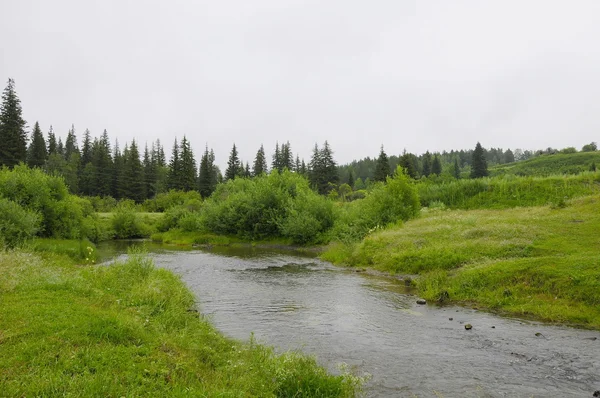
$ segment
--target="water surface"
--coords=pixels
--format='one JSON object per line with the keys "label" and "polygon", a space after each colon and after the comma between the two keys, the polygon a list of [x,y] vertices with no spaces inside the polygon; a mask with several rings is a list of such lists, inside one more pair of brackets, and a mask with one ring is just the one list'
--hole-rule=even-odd
{"label": "water surface", "polygon": [[[358,374],[368,373],[373,376],[367,386],[367,397],[591,397],[595,390],[600,390],[600,333],[503,318],[472,309],[416,305],[416,296],[400,282],[392,278],[368,275],[338,268],[314,258],[272,250],[216,248],[210,251],[161,251],[151,254],[157,265],[177,272],[197,296],[201,312],[210,317],[217,328],[227,335],[240,340],[247,340],[253,332],[258,341],[274,346],[281,350],[298,349],[317,356],[319,362],[333,371],[342,362],[352,366]],[[465,331],[464,323],[471,323],[474,329]]]}

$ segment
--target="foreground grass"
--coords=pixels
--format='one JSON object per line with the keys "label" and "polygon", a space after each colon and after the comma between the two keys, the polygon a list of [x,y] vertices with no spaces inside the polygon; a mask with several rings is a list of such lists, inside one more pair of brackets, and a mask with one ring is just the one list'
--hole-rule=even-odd
{"label": "foreground grass", "polygon": [[242,344],[223,337],[194,311],[194,298],[178,278],[168,271],[154,268],[149,260],[134,255],[128,262],[107,266],[77,266],[66,257],[49,254],[40,255],[21,252],[0,253],[0,396],[211,396],[231,397],[354,396],[360,380],[348,375],[333,376],[317,365],[313,358],[294,353],[275,355],[272,350],[252,342]]}
{"label": "foreground grass", "polygon": [[498,210],[464,210],[424,212],[423,216],[404,225],[373,234],[357,245],[333,245],[322,257],[332,262],[373,268],[394,274],[418,274],[416,281],[420,294],[429,300],[471,302],[487,308],[521,316],[528,316],[549,321],[567,323],[600,329],[600,238],[597,231],[600,221],[600,196],[596,195],[569,201],[563,209],[549,206]]}

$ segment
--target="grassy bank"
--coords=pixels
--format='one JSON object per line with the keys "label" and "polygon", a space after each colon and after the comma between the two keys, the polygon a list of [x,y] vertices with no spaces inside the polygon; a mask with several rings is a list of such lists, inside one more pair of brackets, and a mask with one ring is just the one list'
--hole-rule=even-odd
{"label": "grassy bank", "polygon": [[334,376],[317,366],[314,359],[293,353],[275,355],[271,349],[252,342],[242,344],[223,337],[194,310],[194,298],[178,278],[168,271],[154,268],[149,260],[137,255],[127,262],[110,266],[79,266],[66,257],[48,253],[42,255],[23,252],[0,252],[0,396],[183,396],[352,396],[357,388],[357,379],[350,376]]}
{"label": "grassy bank", "polygon": [[334,245],[323,255],[324,259],[353,266],[370,267],[395,274],[419,274],[415,281],[422,296],[430,300],[468,302],[520,316],[530,316],[548,321],[569,323],[600,329],[600,243],[598,232],[600,221],[600,196],[594,195],[565,202],[565,206],[550,206],[496,210],[440,210],[424,212],[420,219],[412,220],[401,226],[374,233],[357,245]]}
{"label": "grassy bank", "polygon": [[585,172],[578,175],[555,175],[547,177],[522,177],[511,175],[487,178],[452,180],[439,182],[431,181],[418,184],[418,191],[422,206],[428,207],[441,205],[454,209],[500,209],[516,207],[537,206],[562,203],[567,199],[600,193],[600,172]]}

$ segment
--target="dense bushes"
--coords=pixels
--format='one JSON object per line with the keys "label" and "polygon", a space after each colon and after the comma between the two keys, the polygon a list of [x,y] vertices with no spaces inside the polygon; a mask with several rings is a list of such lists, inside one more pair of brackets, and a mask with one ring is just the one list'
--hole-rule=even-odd
{"label": "dense bushes", "polygon": [[[38,236],[71,239],[82,238],[84,219],[93,213],[93,208],[87,200],[70,195],[62,178],[48,175],[38,169],[31,169],[21,164],[12,170],[6,168],[0,169],[0,196],[3,200],[3,211],[12,213],[3,217],[4,229],[2,233],[7,241],[12,239],[13,234],[19,241],[19,237],[30,236],[37,233]],[[18,231],[7,232],[9,224]],[[39,227],[34,221],[34,213],[39,220]]]}
{"label": "dense bushes", "polygon": [[314,243],[322,240],[324,232],[331,228],[334,220],[333,203],[311,190],[306,179],[299,175],[286,171],[279,173],[275,171],[268,175],[259,176],[253,179],[236,179],[220,185],[211,197],[206,200],[200,214],[200,224],[208,231],[219,234],[236,235],[248,239],[260,239],[278,237],[288,238],[295,243]]}
{"label": "dense bushes", "polygon": [[0,246],[4,245],[11,248],[23,243],[25,241],[34,237],[39,228],[40,218],[37,213],[25,209],[14,202],[0,197]]}
{"label": "dense bushes", "polygon": [[345,205],[342,209],[333,231],[333,237],[344,242],[356,241],[361,239],[374,229],[401,221],[405,221],[418,215],[420,208],[419,198],[414,184],[401,167],[398,167],[394,176],[388,178],[385,184],[379,183],[374,186],[364,199],[354,201]]}

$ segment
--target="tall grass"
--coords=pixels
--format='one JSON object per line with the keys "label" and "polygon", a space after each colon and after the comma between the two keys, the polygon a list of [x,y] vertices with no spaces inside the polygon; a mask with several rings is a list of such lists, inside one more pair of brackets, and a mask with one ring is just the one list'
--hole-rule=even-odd
{"label": "tall grass", "polygon": [[167,270],[157,269],[143,256],[135,255],[126,262],[107,266],[77,267],[64,257],[48,254],[42,256],[23,252],[0,252],[0,396],[119,396],[284,397],[352,397],[360,388],[361,380],[348,374],[330,375],[311,358],[297,353],[275,354],[273,350],[252,341],[241,343],[223,337],[205,320],[199,318],[193,296],[176,276]]}
{"label": "tall grass", "polygon": [[322,257],[328,260],[353,266],[369,267],[396,274],[409,274],[416,283],[422,296],[431,300],[442,301],[449,300],[474,302],[486,307],[520,315],[534,316],[541,319],[572,323],[600,329],[600,270],[598,230],[600,223],[600,194],[565,201],[564,206],[545,206],[495,210],[431,210],[423,212],[422,217],[398,226],[369,234],[361,243],[348,245],[334,244]]}
{"label": "tall grass", "polygon": [[600,150],[593,152],[582,152],[569,154],[561,153],[540,155],[530,159],[522,161],[490,167],[489,171],[492,176],[497,176],[506,174],[510,174],[520,176],[540,176],[565,175],[574,175],[589,171],[592,164],[600,164]]}
{"label": "tall grass", "polygon": [[528,177],[520,177],[512,175],[477,179],[454,180],[435,183],[425,182],[418,185],[419,197],[423,206],[427,207],[436,203],[443,203],[446,207],[456,209],[475,209],[479,208],[496,209],[516,207],[537,206],[562,203],[565,199],[594,194],[600,192],[600,172],[587,172],[574,176]]}

